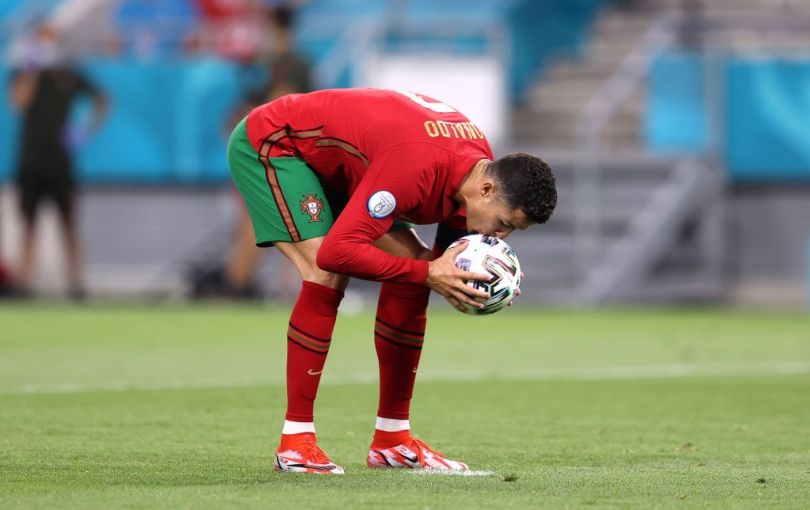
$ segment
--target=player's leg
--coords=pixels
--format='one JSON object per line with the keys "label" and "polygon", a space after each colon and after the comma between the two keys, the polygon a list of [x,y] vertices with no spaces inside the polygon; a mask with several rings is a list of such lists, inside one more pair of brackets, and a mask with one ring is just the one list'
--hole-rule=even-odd
{"label": "player's leg", "polygon": [[33,271],[35,263],[35,245],[36,215],[41,197],[41,193],[36,183],[28,179],[18,181],[19,203],[19,209],[22,221],[22,241],[18,279],[22,294],[30,294],[33,277]]}
{"label": "player's leg", "polygon": [[[422,348],[427,318],[426,314],[430,292],[426,286],[404,282],[382,282],[375,319],[374,337],[379,366],[380,383],[376,430],[374,444],[378,446],[392,446],[400,443],[402,439],[410,436],[409,413],[411,399]],[[390,232],[375,243],[378,248],[395,255],[411,258],[431,260],[432,254],[411,229]]]}
{"label": "player's leg", "polygon": [[287,405],[280,443],[277,449],[275,469],[285,471],[342,473],[343,469],[333,463],[317,445],[314,420],[314,404],[330,345],[339,305],[343,297],[349,278],[343,275],[326,272],[318,268],[314,261],[324,237],[318,237],[296,242],[277,242],[276,247],[294,264],[302,278],[302,286],[290,316],[287,333],[287,358],[286,375]]}
{"label": "player's leg", "polygon": [[345,276],[327,272],[318,268],[314,260],[323,240],[323,236],[293,243],[279,242],[275,245],[295,266],[302,278],[302,285],[291,314],[287,334],[287,406],[283,434],[292,434],[304,432],[314,432],[313,407],[330,344],[338,309],[349,279]]}
{"label": "player's leg", "polygon": [[81,272],[81,249],[76,214],[75,187],[69,179],[59,184],[59,188],[52,190],[59,214],[67,263],[68,288],[71,299],[78,300],[83,299],[85,295]]}
{"label": "player's leg", "polygon": [[[409,417],[410,405],[424,339],[430,290],[424,286],[410,283],[384,282],[381,287],[375,323],[375,345],[379,362],[380,382],[379,403],[375,431],[367,462],[370,467],[400,467],[424,469],[467,470],[466,464],[448,459],[411,435]],[[376,245],[382,249],[396,255],[429,260],[436,255],[421,242],[412,229],[388,232]]]}
{"label": "player's leg", "polygon": [[225,263],[224,272],[227,292],[239,297],[254,297],[256,271],[260,260],[261,250],[256,247],[253,227],[248,212],[240,202],[239,207],[239,216],[233,243]]}
{"label": "player's leg", "polygon": [[276,453],[274,467],[283,471],[339,474],[344,470],[332,462],[316,444],[313,414],[314,402],[330,343],[337,311],[349,278],[320,270],[315,263],[317,251],[334,220],[334,213],[316,176],[301,159],[291,157],[269,158],[270,148],[265,143],[257,154],[248,140],[244,120],[235,129],[228,146],[229,167],[235,183],[244,199],[253,224],[257,246],[275,245],[295,266],[303,279],[301,290],[292,311],[287,331],[287,412],[281,440]]}

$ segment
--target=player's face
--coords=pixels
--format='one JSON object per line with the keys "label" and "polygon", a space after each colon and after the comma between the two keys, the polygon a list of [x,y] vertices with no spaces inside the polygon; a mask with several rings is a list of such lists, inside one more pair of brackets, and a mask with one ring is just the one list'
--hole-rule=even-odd
{"label": "player's face", "polygon": [[489,199],[483,197],[467,203],[467,228],[470,232],[494,236],[503,239],[516,230],[523,230],[532,224],[521,209],[513,209],[503,201],[495,197]]}

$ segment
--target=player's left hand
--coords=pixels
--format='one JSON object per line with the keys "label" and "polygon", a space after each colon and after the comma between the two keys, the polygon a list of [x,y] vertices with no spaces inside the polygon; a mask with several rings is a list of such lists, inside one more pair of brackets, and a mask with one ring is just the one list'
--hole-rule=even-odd
{"label": "player's left hand", "polygon": [[[512,299],[507,305],[508,307],[513,305],[514,303],[514,299],[520,296],[521,295],[521,291],[519,287],[518,287],[515,294],[515,298]],[[524,278],[524,274],[522,270],[521,273],[521,282]]]}

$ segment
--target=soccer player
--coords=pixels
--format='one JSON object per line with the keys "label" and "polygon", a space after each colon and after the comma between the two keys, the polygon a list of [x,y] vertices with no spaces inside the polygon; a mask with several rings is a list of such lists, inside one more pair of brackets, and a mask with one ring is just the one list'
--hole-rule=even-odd
{"label": "soccer player", "polygon": [[[372,89],[343,89],[288,95],[254,109],[234,130],[228,145],[229,166],[234,181],[245,201],[253,223],[258,246],[274,246],[296,266],[304,282],[291,314],[287,335],[287,410],[274,468],[282,471],[342,474],[344,469],[331,461],[316,442],[313,407],[341,300],[350,277],[382,281],[373,336],[379,363],[380,388],[376,427],[367,460],[368,466],[464,471],[468,465],[445,457],[411,435],[409,420],[410,403],[424,338],[428,300],[431,289],[444,297],[452,306],[462,311],[464,303],[478,307],[487,294],[466,285],[465,280],[487,280],[491,276],[462,271],[454,266],[454,254],[464,246],[443,252],[452,242],[471,231],[501,237],[549,219],[557,200],[554,176],[545,161],[526,154],[512,154],[495,160],[484,134],[462,114],[446,104],[418,94]],[[413,224],[440,224],[432,251],[414,234]]]}

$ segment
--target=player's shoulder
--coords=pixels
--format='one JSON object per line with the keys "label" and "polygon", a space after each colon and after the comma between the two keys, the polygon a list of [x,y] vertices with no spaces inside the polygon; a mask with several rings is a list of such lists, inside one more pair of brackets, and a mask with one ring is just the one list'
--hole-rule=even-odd
{"label": "player's shoulder", "polygon": [[303,94],[297,94],[296,98],[302,101],[313,102],[330,100],[335,101],[346,101],[354,103],[371,103],[383,107],[387,106],[401,110],[417,112],[424,115],[435,114],[454,114],[463,115],[451,106],[437,99],[418,92],[379,88],[348,88],[344,89],[325,89]]}

